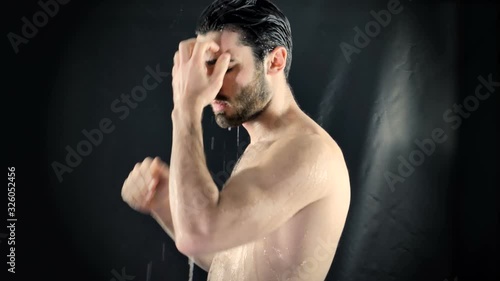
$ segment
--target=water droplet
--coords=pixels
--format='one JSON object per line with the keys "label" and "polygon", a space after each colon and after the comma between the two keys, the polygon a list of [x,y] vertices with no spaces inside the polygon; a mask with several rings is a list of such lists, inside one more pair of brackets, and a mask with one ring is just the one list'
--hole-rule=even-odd
{"label": "water droplet", "polygon": [[165,243],[162,243],[162,261],[166,260],[165,259]]}
{"label": "water droplet", "polygon": [[283,259],[283,256],[280,250],[281,249],[279,249],[274,246],[272,247],[276,254],[280,259]]}
{"label": "water droplet", "polygon": [[239,125],[237,128],[237,147],[239,147]]}
{"label": "water droplet", "polygon": [[228,127],[228,131],[231,131],[231,127]]}
{"label": "water droplet", "polygon": [[152,261],[150,261],[147,266],[146,281],[149,281],[151,277],[152,263]]}

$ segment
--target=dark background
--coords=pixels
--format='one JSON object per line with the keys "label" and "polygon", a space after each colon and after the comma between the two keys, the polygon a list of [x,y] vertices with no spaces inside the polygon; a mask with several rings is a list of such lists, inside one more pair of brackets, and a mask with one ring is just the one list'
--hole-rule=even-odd
{"label": "dark background", "polygon": [[[498,277],[497,143],[497,115],[499,87],[455,129],[442,117],[445,112],[475,92],[479,76],[493,75],[493,81],[500,81],[498,69],[498,7],[491,1],[457,2],[401,1],[402,10],[348,63],[339,46],[343,41],[353,46],[354,26],[363,27],[374,18],[369,12],[387,9],[387,1],[326,1],[274,1],[288,17],[292,26],[294,45],[290,82],[300,106],[330,133],[343,149],[351,176],[352,200],[348,221],[327,280],[455,280],[493,280]],[[188,280],[188,259],[178,252],[173,243],[152,218],[135,212],[120,199],[121,185],[135,163],[149,156],[159,156],[168,161],[171,147],[171,79],[167,77],[123,119],[109,105],[141,83],[148,66],[168,72],[179,41],[192,37],[197,16],[210,1],[191,0],[181,1],[72,1],[59,7],[59,12],[15,53],[7,37],[9,31],[22,36],[22,16],[30,19],[40,8],[36,1],[18,1],[2,8],[3,28],[3,106],[6,112],[3,135],[6,140],[7,166],[16,166],[16,275],[5,274],[7,280],[26,280],[30,275],[38,279],[113,280],[113,272],[125,272],[136,280]],[[244,129],[220,130],[208,110],[203,119],[206,152],[209,168],[219,184],[225,180],[249,140]],[[96,129],[103,118],[109,118],[114,127],[81,163],[59,181],[51,165],[55,162],[65,164],[66,146],[75,147],[86,138],[81,131]],[[448,137],[403,181],[390,188],[385,176],[389,172],[397,174],[398,165],[418,148],[414,141],[430,138],[435,128],[442,128]],[[7,229],[0,227],[2,274],[6,273]],[[206,273],[196,267],[194,280],[206,280]]]}

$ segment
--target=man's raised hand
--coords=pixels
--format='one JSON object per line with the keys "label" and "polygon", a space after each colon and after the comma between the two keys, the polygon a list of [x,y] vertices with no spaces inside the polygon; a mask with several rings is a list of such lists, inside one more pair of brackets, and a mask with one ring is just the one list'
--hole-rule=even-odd
{"label": "man's raised hand", "polygon": [[184,108],[192,108],[201,109],[210,104],[219,92],[222,86],[224,77],[229,65],[230,59],[230,55],[227,53],[220,54],[215,64],[213,72],[209,75],[206,63],[207,53],[211,53],[215,54],[220,51],[220,46],[213,41],[202,41],[195,38],[183,41],[179,45],[179,49],[174,56],[174,64],[172,72],[172,83],[174,99],[174,105],[180,106]]}

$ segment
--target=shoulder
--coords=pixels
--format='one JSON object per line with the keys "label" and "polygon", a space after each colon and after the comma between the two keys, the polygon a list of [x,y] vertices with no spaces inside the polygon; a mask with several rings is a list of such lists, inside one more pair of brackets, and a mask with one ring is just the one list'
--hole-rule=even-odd
{"label": "shoulder", "polygon": [[309,133],[307,134],[303,134],[283,137],[272,144],[268,156],[272,162],[276,162],[286,161],[290,165],[309,167],[313,169],[319,169],[323,171],[327,171],[336,166],[335,163],[343,164],[344,160],[341,149],[331,137],[316,133]]}
{"label": "shoulder", "polygon": [[316,133],[307,133],[299,135],[286,136],[274,142],[272,146],[273,150],[280,151],[286,150],[293,151],[298,154],[305,154],[320,155],[332,157],[338,157],[342,156],[342,152],[340,148],[336,142],[330,137],[322,134]]}
{"label": "shoulder", "polygon": [[338,191],[340,185],[347,186],[348,180],[347,168],[340,148],[334,140],[328,136],[321,134],[312,133],[314,134],[305,134],[281,139],[273,144],[272,152],[268,154],[269,157],[266,166],[271,170],[285,182],[292,186],[296,184],[300,186],[307,186],[311,192],[315,189],[318,193],[316,197],[318,199],[330,195],[336,188]]}

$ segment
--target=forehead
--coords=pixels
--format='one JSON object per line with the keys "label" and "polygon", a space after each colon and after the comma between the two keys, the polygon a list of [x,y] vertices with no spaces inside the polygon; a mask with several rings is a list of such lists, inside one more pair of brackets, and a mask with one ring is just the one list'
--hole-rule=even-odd
{"label": "forehead", "polygon": [[198,35],[197,38],[198,41],[213,41],[221,47],[218,53],[229,52],[234,55],[237,54],[242,55],[247,52],[251,52],[251,48],[247,46],[242,45],[240,41],[240,37],[239,33],[232,31],[226,30],[221,31],[215,31],[209,32],[203,35]]}

